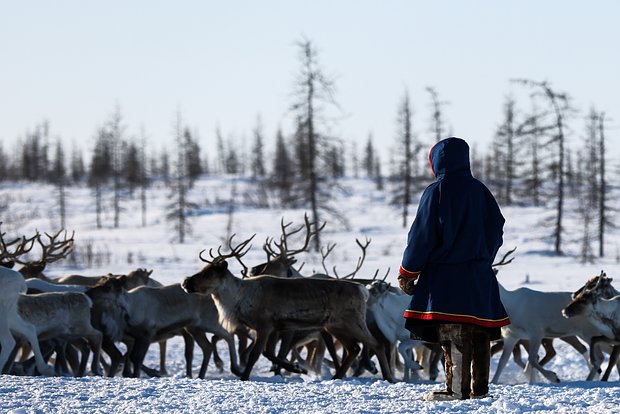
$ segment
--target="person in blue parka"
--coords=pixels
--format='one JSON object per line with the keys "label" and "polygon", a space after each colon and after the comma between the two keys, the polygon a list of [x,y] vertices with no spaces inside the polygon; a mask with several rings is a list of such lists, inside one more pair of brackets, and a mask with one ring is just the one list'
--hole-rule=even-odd
{"label": "person in blue parka", "polygon": [[471,175],[468,144],[460,138],[451,137],[440,141],[430,149],[429,159],[436,181],[426,188],[421,198],[415,219],[408,234],[408,242],[399,271],[399,282],[402,290],[413,297],[404,314],[407,328],[415,338],[441,344],[445,356],[446,389],[429,394],[426,399],[433,400],[479,398],[488,395],[490,355],[490,341],[500,337],[500,328],[510,323],[500,299],[497,279],[492,269],[492,263],[502,243],[504,219],[497,203],[490,191]]}

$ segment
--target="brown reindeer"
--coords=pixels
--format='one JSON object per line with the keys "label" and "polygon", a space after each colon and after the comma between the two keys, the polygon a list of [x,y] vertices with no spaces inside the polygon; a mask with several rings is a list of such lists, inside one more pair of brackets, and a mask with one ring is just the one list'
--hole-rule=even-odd
{"label": "brown reindeer", "polygon": [[[136,287],[145,285],[156,286],[162,286],[157,282],[149,278],[153,271],[153,270],[148,271],[147,269],[139,268],[132,271],[126,275],[127,279],[124,284],[126,289],[131,289]],[[105,277],[119,277],[124,275],[115,275],[107,274],[109,275],[97,276],[69,275],[60,278],[55,282],[60,284],[77,285],[93,287],[101,280]]]}
{"label": "brown reindeer", "polygon": [[607,368],[602,378],[603,381],[607,381],[614,366],[618,364],[618,360],[620,356],[620,293],[611,284],[612,278],[607,277],[602,270],[600,275],[589,279],[584,286],[572,294],[572,300],[562,310],[563,315],[568,318],[582,316],[586,318],[600,330],[601,335],[593,338],[590,345],[590,356],[594,366],[587,380],[593,379],[596,371],[600,370],[600,360],[595,356],[596,346],[612,345],[612,349]]}
{"label": "brown reindeer", "polygon": [[[295,255],[308,251],[310,240],[324,228],[326,223],[319,225],[314,222],[310,222],[306,213],[304,217],[304,224],[291,230],[291,223],[284,224],[284,218],[281,219],[281,234],[278,243],[272,238],[268,238],[262,248],[267,254],[267,262],[253,267],[247,272],[247,276],[271,275],[285,278],[296,277],[304,277],[299,271],[292,266],[296,263]],[[363,264],[366,256],[366,250],[371,241],[367,237],[364,243],[356,238],[356,242],[362,252],[354,270],[345,275],[339,275],[334,264],[329,271],[325,261],[333,251],[336,246],[335,242],[321,248],[321,264],[325,273],[315,273],[306,277],[328,279],[349,279],[354,282],[367,285],[378,279],[378,269],[372,278],[355,278]],[[307,343],[309,339],[316,336],[314,331],[300,332],[287,331],[278,333],[282,340],[278,357],[283,360],[298,344]],[[313,361],[315,372],[322,360],[322,351],[326,348],[329,352],[337,369],[339,359],[331,337],[323,332],[318,340],[310,341],[309,345],[315,348],[309,348],[309,353],[318,357],[321,361]],[[371,356],[368,349],[364,346],[360,363],[356,371],[357,376],[365,369],[377,373],[370,360]],[[367,314],[366,317],[369,329],[375,338],[387,344],[381,332],[376,326],[372,314]],[[303,245],[297,249],[289,247],[291,237],[305,229]],[[390,350],[386,347],[388,358],[390,358]],[[275,348],[274,340],[269,343]],[[247,268],[242,262],[243,268]]]}
{"label": "brown reindeer", "polygon": [[248,362],[240,379],[248,380],[252,369],[258,358],[265,351],[270,360],[285,367],[290,364],[286,361],[279,360],[273,353],[266,349],[266,345],[272,333],[278,330],[324,329],[342,342],[347,354],[333,378],[343,378],[359,352],[358,342],[370,345],[377,352],[384,379],[394,382],[387,359],[380,343],[375,340],[368,330],[365,319],[368,292],[363,286],[346,281],[304,278],[285,279],[271,276],[263,276],[245,279],[236,278],[228,269],[226,259],[234,257],[240,258],[247,252],[246,248],[253,237],[232,248],[232,236],[229,240],[230,253],[222,254],[219,247],[217,257],[210,251],[212,260],[204,259],[201,252],[199,256],[202,261],[207,263],[203,269],[183,282],[183,287],[186,291],[211,294],[223,320],[229,331],[233,331],[237,325],[244,324],[256,332],[256,339],[248,358]]}

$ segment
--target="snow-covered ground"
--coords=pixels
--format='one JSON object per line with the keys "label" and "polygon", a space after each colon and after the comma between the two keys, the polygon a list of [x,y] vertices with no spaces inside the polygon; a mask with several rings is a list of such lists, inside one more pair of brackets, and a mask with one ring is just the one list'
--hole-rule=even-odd
{"label": "snow-covered ground", "polygon": [[[587,374],[586,362],[570,347],[558,340],[555,345],[559,354],[545,367],[556,372],[563,382],[552,385],[539,375],[539,384],[529,385],[520,368],[511,361],[502,374],[501,384],[491,386],[492,398],[472,401],[432,403],[421,400],[424,394],[442,386],[443,376],[436,382],[425,380],[413,383],[388,384],[377,376],[367,375],[332,382],[326,372],[320,379],[307,374],[274,378],[265,359],[260,359],[249,382],[242,382],[227,371],[219,373],[211,363],[205,380],[184,378],[183,342],[175,338],[168,343],[168,377],[135,379],[88,377],[82,378],[0,377],[0,412],[18,413],[117,412],[323,412],[338,413],[361,412],[495,412],[508,413],[531,412],[601,413],[620,412],[620,385],[617,371],[613,372],[610,383],[584,381]],[[198,181],[189,198],[201,207],[191,219],[193,230],[185,244],[177,244],[171,225],[164,220],[164,208],[170,201],[170,192],[156,185],[149,190],[147,226],[142,228],[138,196],[124,198],[120,229],[112,229],[111,196],[105,196],[108,206],[103,229],[96,229],[94,199],[88,188],[69,188],[67,228],[75,231],[76,251],[83,255],[88,247],[102,257],[89,268],[72,266],[67,262],[50,265],[45,274],[54,277],[69,273],[92,274],[125,273],[138,267],[154,269],[152,277],[163,283],[177,283],[203,266],[197,255],[202,249],[219,246],[227,238],[228,202],[231,192],[231,178],[209,178]],[[504,252],[517,245],[515,262],[500,269],[499,280],[508,290],[523,286],[542,291],[575,291],[590,277],[604,270],[613,278],[620,269],[616,256],[620,245],[620,233],[614,231],[608,235],[606,245],[607,257],[585,265],[579,262],[581,225],[568,206],[566,219],[565,256],[557,257],[550,254],[549,228],[542,224],[554,211],[541,208],[525,207],[502,208],[506,219]],[[361,179],[347,179],[332,201],[348,220],[348,228],[334,218],[324,217],[329,222],[322,234],[322,243],[334,242],[338,244],[327,260],[329,270],[336,264],[339,275],[354,269],[359,252],[355,239],[372,238],[360,277],[372,276],[377,268],[382,277],[390,267],[387,280],[394,283],[408,229],[402,228],[400,213],[388,205],[389,195],[375,190],[372,182]],[[51,186],[2,183],[0,187],[0,220],[7,235],[30,234],[36,230],[54,232],[60,227],[54,190]],[[256,233],[254,246],[244,259],[247,264],[258,264],[266,259],[260,245],[268,236],[280,236],[280,217],[300,225],[303,221],[303,210],[254,209],[236,206],[231,225],[238,242]],[[303,273],[322,269],[320,255],[308,254],[297,258],[304,264]],[[147,365],[158,366],[158,351],[154,346],[147,356]],[[236,193],[241,200],[246,188],[245,181],[239,181]],[[222,342],[217,348],[227,361],[227,352]],[[196,373],[201,358],[197,351],[194,361]],[[499,356],[492,359],[491,372],[495,370]]]}

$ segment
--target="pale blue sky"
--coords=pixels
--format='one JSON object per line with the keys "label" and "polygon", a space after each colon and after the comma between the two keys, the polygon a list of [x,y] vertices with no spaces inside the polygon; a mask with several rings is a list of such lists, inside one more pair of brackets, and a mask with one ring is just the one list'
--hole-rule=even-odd
{"label": "pale blue sky", "polygon": [[[505,95],[521,88],[510,84],[509,78],[520,77],[551,81],[556,88],[570,93],[583,116],[592,104],[620,120],[620,1],[511,1],[274,1],[2,1],[0,11],[0,138],[6,146],[42,119],[50,119],[52,135],[84,142],[83,149],[89,149],[96,127],[102,124],[119,102],[130,134],[137,134],[142,124],[153,143],[171,142],[171,124],[179,106],[187,123],[199,131],[205,149],[214,143],[214,129],[219,125],[224,135],[249,139],[259,114],[270,145],[278,125],[290,132],[292,120],[287,112],[293,80],[298,66],[295,42],[305,36],[318,46],[324,71],[336,78],[336,97],[343,111],[332,132],[345,139],[358,139],[360,148],[371,131],[376,144],[386,148],[393,143],[397,103],[407,87],[414,107],[414,129],[430,143],[430,102],[425,86],[435,86],[441,98],[450,102],[444,111],[454,133],[473,142],[488,143],[499,120]],[[573,122],[575,139],[582,132],[582,121]]]}

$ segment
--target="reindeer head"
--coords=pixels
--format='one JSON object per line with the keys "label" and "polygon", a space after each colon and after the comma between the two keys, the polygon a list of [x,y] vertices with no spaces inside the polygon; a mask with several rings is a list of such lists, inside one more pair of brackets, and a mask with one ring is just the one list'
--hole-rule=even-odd
{"label": "reindeer head", "polygon": [[247,277],[252,277],[262,275],[272,275],[284,277],[293,277],[293,272],[292,267],[297,261],[295,258],[282,256],[279,255],[272,258],[267,262],[261,264],[250,268],[247,274]]}
{"label": "reindeer head", "polygon": [[100,279],[95,286],[87,290],[87,294],[94,300],[100,299],[117,297],[127,290],[126,285],[128,281],[128,277],[123,275],[118,277],[111,274],[109,274]]}
{"label": "reindeer head", "polygon": [[148,271],[147,269],[139,268],[127,274],[127,280],[125,286],[128,290],[136,287],[146,285],[148,282],[149,278],[153,271],[153,270]]}
{"label": "reindeer head", "polygon": [[243,275],[247,274],[247,269],[240,260],[249,250],[251,246],[247,246],[255,235],[234,247],[232,245],[232,241],[234,234],[228,239],[228,246],[231,252],[225,255],[221,251],[221,245],[217,250],[216,256],[210,248],[209,252],[211,259],[203,257],[204,250],[200,252],[199,257],[203,262],[208,263],[199,272],[185,279],[182,284],[183,289],[189,293],[196,293],[207,294],[211,293],[224,283],[227,278],[234,277],[228,268],[227,258],[235,257],[241,263],[244,268]]}
{"label": "reindeer head", "polygon": [[566,305],[562,312],[564,316],[569,318],[579,315],[588,315],[592,313],[594,304],[600,299],[612,297],[611,296],[607,296],[611,287],[611,278],[606,277],[602,271],[601,275],[591,279],[581,288],[572,295],[573,299],[568,305]]}
{"label": "reindeer head", "polygon": [[128,304],[125,297],[127,276],[123,276],[117,277],[111,274],[100,279],[97,284],[86,292],[93,302],[93,306],[91,310],[91,319],[93,326],[103,332],[115,341],[118,341],[122,339],[124,328],[129,317]]}
{"label": "reindeer head", "polygon": [[[74,243],[74,231],[69,238],[66,230],[62,229],[53,235],[46,233],[47,241],[43,241],[41,235],[37,232],[35,239],[41,247],[41,257],[39,260],[27,261],[16,259],[15,261],[23,265],[19,270],[26,279],[33,278],[41,278],[45,279],[43,272],[47,264],[55,262],[66,257],[72,252]],[[64,232],[63,238],[59,240],[59,236]]]}
{"label": "reindeer head", "polygon": [[585,290],[589,290],[598,289],[602,294],[604,298],[610,298],[615,296],[615,289],[611,285],[612,278],[608,278],[605,272],[601,271],[600,275],[590,278],[586,283],[586,284],[571,295],[572,299],[574,299]]}

